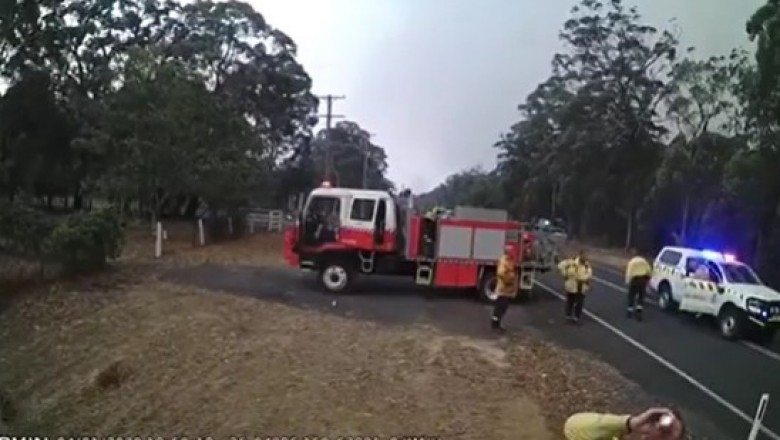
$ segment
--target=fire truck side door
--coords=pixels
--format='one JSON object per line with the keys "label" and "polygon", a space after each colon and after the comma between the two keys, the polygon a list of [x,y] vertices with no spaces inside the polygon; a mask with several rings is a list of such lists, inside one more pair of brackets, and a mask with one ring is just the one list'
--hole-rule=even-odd
{"label": "fire truck side door", "polygon": [[374,231],[375,227],[374,220],[377,207],[377,200],[374,198],[362,196],[364,197],[354,197],[351,201],[348,220],[349,226],[365,231]]}
{"label": "fire truck side door", "polygon": [[387,201],[384,199],[379,199],[376,211],[374,229],[374,245],[383,245],[384,241],[387,219]]}

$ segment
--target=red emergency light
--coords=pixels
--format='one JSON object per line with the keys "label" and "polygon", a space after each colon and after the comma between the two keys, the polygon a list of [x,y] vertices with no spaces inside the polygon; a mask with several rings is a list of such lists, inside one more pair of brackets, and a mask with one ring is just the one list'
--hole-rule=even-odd
{"label": "red emergency light", "polygon": [[322,182],[321,187],[329,188],[331,187],[331,183],[327,180],[326,180]]}

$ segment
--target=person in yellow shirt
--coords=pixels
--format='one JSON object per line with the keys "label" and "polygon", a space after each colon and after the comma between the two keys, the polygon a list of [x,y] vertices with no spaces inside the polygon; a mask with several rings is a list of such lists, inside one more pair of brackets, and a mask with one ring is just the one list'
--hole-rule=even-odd
{"label": "person in yellow shirt", "polygon": [[582,313],[584,306],[585,294],[591,289],[592,268],[585,252],[581,250],[576,257],[563,260],[558,264],[558,268],[564,278],[564,287],[566,294],[565,316],[568,321],[574,323],[580,323]]}
{"label": "person in yellow shirt", "polygon": [[634,415],[623,415],[592,413],[580,413],[569,416],[564,425],[564,435],[567,440],[620,440],[624,439],[663,440],[682,440],[685,430],[681,416],[675,411],[664,408],[651,408],[641,413]]}
{"label": "person in yellow shirt", "polygon": [[497,278],[496,292],[498,296],[494,304],[494,308],[491,320],[491,326],[493,330],[503,334],[505,330],[502,325],[502,320],[508,309],[510,303],[517,293],[517,274],[516,261],[514,257],[514,247],[507,244],[504,248],[504,253],[497,262],[497,268],[496,272]]}
{"label": "person in yellow shirt", "polygon": [[627,318],[635,318],[641,322],[643,308],[644,298],[649,281],[652,275],[652,267],[646,259],[640,256],[636,250],[632,248],[631,252],[633,256],[627,263],[625,274],[625,282],[628,288],[627,297]]}

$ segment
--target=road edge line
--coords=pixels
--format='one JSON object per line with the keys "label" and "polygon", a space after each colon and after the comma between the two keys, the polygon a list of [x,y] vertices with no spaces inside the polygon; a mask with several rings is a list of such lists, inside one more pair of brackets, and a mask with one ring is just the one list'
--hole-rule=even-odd
{"label": "road edge line", "polygon": [[[718,394],[676,366],[641,343],[637,341],[619,329],[588,310],[584,308],[583,313],[590,318],[628,343],[652,358],[724,407],[742,419],[750,425],[753,425],[753,418]],[[544,290],[562,300],[565,300],[565,296],[537,280],[536,284]],[[772,431],[768,428],[762,425],[760,428],[761,432],[774,440],[780,440],[780,436]]]}

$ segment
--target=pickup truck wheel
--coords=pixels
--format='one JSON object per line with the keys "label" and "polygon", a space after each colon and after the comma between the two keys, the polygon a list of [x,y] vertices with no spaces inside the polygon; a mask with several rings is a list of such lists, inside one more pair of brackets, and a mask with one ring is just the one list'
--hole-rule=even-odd
{"label": "pickup truck wheel", "polygon": [[663,310],[667,312],[671,312],[675,310],[677,306],[673,298],[671,288],[667,282],[663,282],[659,285],[658,292],[659,297],[658,300],[659,307]]}
{"label": "pickup truck wheel", "polygon": [[324,264],[319,274],[320,285],[326,290],[332,293],[342,293],[346,291],[351,287],[353,275],[352,271],[347,266],[340,262],[329,262]]}
{"label": "pickup truck wheel", "polygon": [[480,296],[484,301],[491,302],[495,302],[498,297],[497,287],[498,281],[497,275],[494,273],[484,275],[482,281],[481,281],[479,290]]}
{"label": "pickup truck wheel", "polygon": [[744,312],[733,306],[726,306],[720,313],[717,320],[720,332],[723,337],[730,340],[735,340],[741,338],[743,335],[746,323]]}

